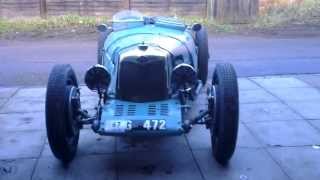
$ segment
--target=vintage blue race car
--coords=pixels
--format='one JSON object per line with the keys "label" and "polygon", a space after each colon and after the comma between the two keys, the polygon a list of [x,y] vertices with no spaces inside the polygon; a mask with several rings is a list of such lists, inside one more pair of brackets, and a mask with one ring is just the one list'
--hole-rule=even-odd
{"label": "vintage blue race car", "polygon": [[[116,14],[109,26],[104,24],[97,26],[100,33],[98,44],[98,51],[97,64],[93,66],[86,72],[85,83],[89,89],[96,92],[99,98],[94,115],[90,115],[87,111],[81,108],[80,99],[80,90],[76,76],[70,65],[57,65],[53,68],[48,81],[46,99],[46,122],[48,142],[54,155],[64,162],[70,162],[74,157],[76,153],[80,129],[85,125],[91,125],[93,131],[101,135],[138,137],[181,135],[190,131],[193,125],[199,124],[204,125],[210,130],[213,156],[220,164],[226,164],[234,153],[237,138],[239,109],[237,77],[231,64],[217,64],[212,77],[212,83],[206,85],[208,70],[208,61],[209,57],[207,31],[202,25],[196,24],[189,26],[174,18],[158,17],[148,17],[134,11],[125,11]],[[190,118],[187,114],[193,107],[193,103],[204,87],[207,87],[207,109],[200,111],[196,117]]]}

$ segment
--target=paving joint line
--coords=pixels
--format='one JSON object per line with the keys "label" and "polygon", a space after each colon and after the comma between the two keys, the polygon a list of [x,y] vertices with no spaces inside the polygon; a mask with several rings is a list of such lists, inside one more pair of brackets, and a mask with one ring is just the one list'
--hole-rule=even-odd
{"label": "paving joint line", "polygon": [[[36,129],[32,129],[18,130],[1,130],[0,128],[1,131],[7,133],[5,134],[9,133],[7,134],[14,133],[34,133],[38,132],[43,133],[46,131],[44,130]],[[46,138],[46,135],[45,136]]]}
{"label": "paving joint line", "polygon": [[257,102],[240,102],[239,105],[244,104],[267,104],[276,103],[279,101],[270,101],[262,102],[264,101],[261,101]]}
{"label": "paving joint line", "polygon": [[[237,150],[238,148],[243,149],[258,149],[267,148],[263,146],[260,147],[256,147],[242,146],[236,146]],[[193,151],[199,151],[208,150],[208,148],[204,147],[200,147],[202,148],[193,148]]]}
{"label": "paving joint line", "polygon": [[115,160],[116,162],[115,161],[116,166],[115,173],[115,179],[118,180],[121,178],[119,176],[120,172],[119,174],[118,159],[118,158],[117,144],[119,144],[117,142],[119,138],[120,137],[114,137],[115,142],[114,143]]}
{"label": "paving joint line", "polygon": [[[287,102],[283,100],[269,90],[264,87],[258,83],[252,80],[249,80],[258,86],[269,94],[276,98],[277,99],[283,104],[287,106],[288,108],[296,113],[304,120],[306,120],[304,116],[300,113],[294,109],[290,106],[289,106]],[[299,102],[298,100],[297,102]]]}
{"label": "paving joint line", "polygon": [[[305,80],[301,77],[298,76],[300,75],[296,75],[296,77],[295,78],[301,81],[302,81],[307,84],[316,89],[320,90],[320,87],[316,85],[315,85],[312,83]],[[318,75],[320,74],[316,74],[314,75]],[[313,75],[308,75],[311,76]]]}
{"label": "paving joint line", "polygon": [[[263,86],[256,82],[250,79],[248,79],[252,82],[273,96],[277,99],[283,104],[285,105],[291,110],[301,117],[302,119],[303,120],[308,124],[317,132],[320,134],[320,129],[316,128],[313,124],[304,117],[301,113],[297,111],[293,108],[285,101],[283,100],[279,97],[273,93],[269,90],[263,87]],[[305,101],[296,101],[299,102],[307,102]],[[318,90],[317,88],[316,90]]]}
{"label": "paving joint line", "polygon": [[[289,175],[283,168],[280,163],[276,161],[269,151],[267,150],[268,146],[268,145],[264,147],[261,149],[265,152],[266,152],[273,162],[277,164],[277,165],[280,169],[288,178],[288,179],[293,180]],[[246,126],[247,125],[243,124],[248,130],[251,135],[253,136],[255,135],[251,130],[251,129]],[[254,137],[258,140],[259,140],[260,143],[264,142],[259,138],[257,137]],[[265,145],[264,143],[261,145]]]}
{"label": "paving joint line", "polygon": [[280,120],[270,120],[256,121],[243,122],[243,124],[247,124],[260,123],[276,122],[298,122],[305,121],[305,119],[290,119],[292,120],[287,119],[284,119]]}
{"label": "paving joint line", "polygon": [[251,134],[255,140],[256,139],[259,143],[259,146],[260,144],[262,149],[263,149],[267,147],[268,145],[265,144],[262,139],[261,139],[257,136],[256,136],[254,132],[252,132],[250,128],[245,124],[241,124],[248,130],[249,134]]}
{"label": "paving joint line", "polygon": [[312,147],[313,145],[317,145],[315,144],[311,145],[294,145],[280,146],[267,146],[266,149],[270,149],[283,148],[301,148]]}
{"label": "paving joint line", "polygon": [[2,108],[6,106],[4,105],[8,105],[7,104],[11,99],[12,98],[14,97],[21,88],[22,87],[15,87],[17,88],[8,98],[4,98],[5,100],[5,102],[1,105],[0,106],[0,112]]}
{"label": "paving joint line", "polygon": [[46,140],[45,139],[48,137],[45,137],[43,144],[42,145],[41,150],[38,157],[37,159],[36,157],[36,161],[32,170],[30,179],[33,180],[34,179],[34,175],[37,167],[39,163],[41,157],[45,148],[46,142]]}
{"label": "paving joint line", "polygon": [[0,161],[8,161],[23,160],[35,160],[38,158],[36,157],[21,157],[17,158],[8,158],[6,159],[0,158]]}
{"label": "paving joint line", "polygon": [[202,180],[206,180],[206,179],[202,170],[201,169],[200,164],[198,162],[192,149],[189,141],[186,135],[185,134],[183,135],[185,140],[186,140],[187,144],[187,146],[191,154],[193,160],[200,174]]}
{"label": "paving joint line", "polygon": [[311,72],[312,73],[285,73],[287,74],[280,73],[268,74],[256,75],[240,76],[237,78],[251,78],[266,77],[266,78],[271,77],[290,77],[300,75],[320,75],[319,73],[315,73]]}
{"label": "paving joint line", "polygon": [[284,167],[281,166],[280,162],[277,161],[268,150],[267,148],[263,150],[270,156],[270,157],[278,166],[283,173],[289,178],[287,179],[293,180],[293,177],[292,177],[288,174],[284,168]]}
{"label": "paving joint line", "polygon": [[320,133],[320,128],[317,127],[308,120],[307,119],[308,124],[310,124],[314,129]]}
{"label": "paving joint line", "polygon": [[[134,153],[143,153],[147,152],[154,153],[165,153],[172,152],[176,150],[178,149],[170,150],[172,149],[169,150],[165,149],[160,150],[162,149],[158,150],[151,150],[147,149],[149,150],[141,150],[129,151],[131,150],[125,151],[120,151],[113,154],[119,154]],[[87,154],[89,155],[83,155],[85,156],[89,156],[94,154]],[[177,148],[179,149],[177,150],[181,150],[184,148]],[[110,153],[108,154],[112,154],[114,153]]]}
{"label": "paving joint line", "polygon": [[257,141],[261,147],[258,147],[263,149],[266,148],[266,146],[261,139],[256,136],[245,123],[241,122],[240,122],[246,129],[249,133],[251,136],[252,134],[252,136],[256,141],[257,139]]}
{"label": "paving joint line", "polygon": [[31,113],[35,113],[46,112],[44,110],[40,110],[38,111],[30,111],[20,112],[22,111],[18,112],[20,111],[5,112],[0,112],[0,116],[2,114],[22,114]]}

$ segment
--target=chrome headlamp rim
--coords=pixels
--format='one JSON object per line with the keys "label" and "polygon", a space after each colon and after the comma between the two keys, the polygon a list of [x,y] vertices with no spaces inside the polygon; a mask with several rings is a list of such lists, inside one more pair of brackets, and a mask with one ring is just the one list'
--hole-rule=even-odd
{"label": "chrome headlamp rim", "polygon": [[85,83],[90,90],[95,91],[107,91],[108,88],[111,80],[111,76],[106,67],[100,64],[96,64],[88,69],[86,72],[85,77]]}
{"label": "chrome headlamp rim", "polygon": [[175,83],[179,85],[189,84],[189,85],[193,84],[197,82],[197,75],[195,68],[189,64],[183,63],[181,63],[174,67],[172,71],[172,75],[171,80]]}

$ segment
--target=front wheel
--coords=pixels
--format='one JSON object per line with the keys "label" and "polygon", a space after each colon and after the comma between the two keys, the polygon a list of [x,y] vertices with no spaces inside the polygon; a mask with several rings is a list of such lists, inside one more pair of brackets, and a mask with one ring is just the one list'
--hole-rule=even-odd
{"label": "front wheel", "polygon": [[235,150],[237,138],[238,131],[239,117],[239,101],[238,88],[237,77],[234,69],[231,64],[217,64],[213,76],[212,83],[212,87],[214,94],[214,100],[209,101],[209,112],[212,118],[210,125],[211,138],[212,150],[213,155],[217,162],[223,165],[227,164],[233,154]]}
{"label": "front wheel", "polygon": [[46,121],[46,125],[48,141],[51,149],[55,157],[66,163],[71,161],[75,156],[77,148],[79,137],[79,131],[80,127],[78,121],[80,106],[80,93],[79,93],[77,80],[74,72],[70,65],[56,65],[53,69],[49,77],[47,88],[45,109]]}

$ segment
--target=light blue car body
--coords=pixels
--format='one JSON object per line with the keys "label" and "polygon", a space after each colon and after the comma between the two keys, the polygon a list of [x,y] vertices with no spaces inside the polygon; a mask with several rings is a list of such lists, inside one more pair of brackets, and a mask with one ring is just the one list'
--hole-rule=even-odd
{"label": "light blue car body", "polygon": [[[185,132],[182,127],[183,120],[179,98],[173,96],[167,100],[151,102],[132,102],[115,99],[116,91],[119,56],[133,47],[141,45],[156,46],[171,53],[174,48],[180,47],[184,47],[185,50],[182,54],[184,59],[188,61],[197,69],[197,50],[192,33],[191,29],[183,23],[173,18],[167,18],[157,17],[152,24],[145,23],[145,19],[129,19],[119,22],[114,21],[112,27],[113,31],[108,36],[104,43],[103,52],[103,64],[107,69],[111,75],[111,82],[108,91],[108,96],[110,97],[106,102],[102,109],[99,133],[104,135],[125,136],[148,136],[179,135]],[[123,128],[121,129],[110,129],[110,122],[115,122],[119,121],[124,122],[133,122],[144,121],[147,120],[166,120],[166,126],[165,130],[135,130]]]}

